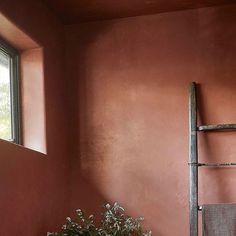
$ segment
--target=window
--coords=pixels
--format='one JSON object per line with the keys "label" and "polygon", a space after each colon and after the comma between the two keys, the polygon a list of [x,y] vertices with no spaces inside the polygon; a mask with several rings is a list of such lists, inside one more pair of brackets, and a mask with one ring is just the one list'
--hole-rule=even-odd
{"label": "window", "polygon": [[2,40],[0,40],[0,138],[6,140],[16,143],[20,144],[20,124],[19,103],[19,56],[17,51],[5,42]]}

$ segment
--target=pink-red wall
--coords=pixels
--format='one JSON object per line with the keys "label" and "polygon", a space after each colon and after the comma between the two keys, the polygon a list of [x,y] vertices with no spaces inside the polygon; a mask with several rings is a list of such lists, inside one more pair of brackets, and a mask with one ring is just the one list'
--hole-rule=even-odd
{"label": "pink-red wall", "polygon": [[[20,235],[29,236],[39,236],[46,235],[46,232],[54,230],[60,227],[67,213],[68,205],[68,190],[69,150],[68,141],[69,133],[67,115],[68,115],[66,82],[64,79],[64,54],[63,27],[44,5],[36,1],[25,0],[21,1],[14,0],[0,1],[0,12],[5,16],[40,45],[43,49],[45,100],[46,127],[47,155],[19,146],[0,140],[0,184],[1,188],[0,195],[0,236]],[[31,113],[35,115],[37,105],[38,93],[37,96],[32,95],[31,99],[25,100],[24,98],[24,103],[30,103],[32,107]],[[43,68],[39,68],[36,75],[28,73],[32,80],[42,79],[39,73]],[[8,27],[8,24],[4,24],[2,29],[10,38],[13,34]],[[30,62],[30,70],[33,71],[34,62],[38,60],[38,55]],[[31,132],[30,143],[34,142],[34,134]],[[42,114],[39,114],[37,122],[41,124]],[[21,35],[17,34],[12,36],[17,39]],[[32,122],[26,122],[25,126],[30,126]],[[39,86],[40,94],[43,88]],[[19,38],[19,42],[25,39]],[[26,114],[30,114],[29,109]],[[36,84],[40,81],[35,81]]]}
{"label": "pink-red wall", "polygon": [[[0,140],[0,195],[1,213],[0,236],[14,235],[35,236],[46,235],[46,232],[60,227],[65,216],[78,207],[84,207],[90,212],[99,209],[100,205],[107,201],[117,201],[124,205],[130,215],[144,215],[147,227],[153,230],[153,235],[167,236],[174,235],[179,236],[188,235],[188,85],[191,80],[199,82],[201,114],[200,121],[204,123],[236,122],[235,88],[236,62],[236,6],[228,6],[176,12],[156,15],[74,25],[66,27],[66,61],[64,46],[64,28],[45,6],[35,1],[26,0],[22,1],[10,0],[0,2],[0,11],[43,48],[44,70],[46,138],[47,154],[43,154]],[[233,187],[236,183],[235,169],[223,170],[205,170],[200,172],[200,203],[221,202],[236,202],[236,191]],[[228,161],[235,161],[235,133],[200,134],[200,160],[209,162]]]}
{"label": "pink-red wall", "polygon": [[[70,119],[73,125],[71,134],[74,138],[73,147],[73,161],[71,179],[71,211],[82,205],[90,212],[106,201],[117,201],[124,205],[130,215],[144,215],[148,228],[153,230],[154,236],[184,236],[188,234],[188,86],[191,81],[199,82],[199,95],[201,111],[200,123],[236,123],[236,26],[236,6],[229,6],[183,11],[154,15],[74,25],[66,27],[67,45],[67,78],[70,88],[70,104],[74,111]],[[236,202],[236,173],[234,169],[226,171],[225,169],[217,170],[212,169],[200,171],[200,203]],[[200,134],[200,161],[214,162],[226,160],[235,162],[236,154],[236,139],[234,133]]]}

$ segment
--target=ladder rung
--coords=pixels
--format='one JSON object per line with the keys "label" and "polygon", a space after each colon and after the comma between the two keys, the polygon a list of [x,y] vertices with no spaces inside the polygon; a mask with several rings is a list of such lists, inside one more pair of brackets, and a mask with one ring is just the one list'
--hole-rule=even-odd
{"label": "ladder rung", "polygon": [[198,163],[197,165],[200,167],[225,167],[236,166],[236,163]]}
{"label": "ladder rung", "polygon": [[236,124],[218,124],[214,125],[203,125],[198,127],[198,131],[207,131],[222,130],[233,130],[235,129],[236,131]]}

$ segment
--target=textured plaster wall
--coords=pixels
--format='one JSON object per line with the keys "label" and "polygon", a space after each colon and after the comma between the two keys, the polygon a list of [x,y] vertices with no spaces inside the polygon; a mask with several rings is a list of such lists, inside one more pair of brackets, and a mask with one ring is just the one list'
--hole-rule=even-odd
{"label": "textured plaster wall", "polygon": [[[188,85],[190,81],[197,81],[200,85],[199,99],[201,110],[200,123],[236,123],[235,87],[236,63],[236,7],[232,6],[183,11],[156,15],[74,25],[66,27],[66,62],[64,58],[63,27],[53,15],[42,4],[27,0],[22,1],[10,0],[0,2],[0,12],[43,47],[47,154],[43,154],[0,140],[0,197],[1,213],[0,236],[14,235],[35,236],[46,235],[46,231],[54,229],[63,222],[64,217],[78,207],[85,207],[89,212],[99,208],[101,204],[107,201],[119,201],[131,215],[144,215],[147,227],[152,229],[154,235],[167,236],[174,235],[179,236],[188,235],[188,166]],[[233,187],[236,183],[236,175],[234,170],[200,170],[200,203],[236,202],[236,191]],[[211,133],[200,135],[200,160],[209,162],[228,161],[235,161],[235,133]],[[30,49],[35,44],[31,42]]]}
{"label": "textured plaster wall", "polygon": [[[91,211],[105,201],[118,201],[125,206],[129,214],[142,215],[146,218],[146,223],[156,236],[179,236],[188,235],[188,86],[191,81],[199,82],[199,96],[201,111],[200,123],[236,123],[236,26],[236,6],[232,6],[216,7],[107,21],[81,24],[66,27],[67,45],[67,73],[70,90],[70,103],[74,110],[70,120],[73,125],[72,133],[73,141],[73,158],[71,200],[71,212],[80,205]],[[236,174],[234,169],[226,171],[225,169],[217,170],[212,169],[200,171],[200,203],[236,202]],[[236,142],[235,133],[210,133],[200,135],[200,161],[214,162],[226,160],[235,162]]]}
{"label": "textured plaster wall", "polygon": [[[39,236],[46,235],[47,231],[59,228],[67,214],[68,204],[68,172],[69,168],[68,123],[66,115],[68,115],[66,85],[64,78],[63,62],[64,54],[63,27],[44,5],[36,1],[25,0],[21,1],[14,0],[0,1],[0,10],[2,14],[15,24],[18,28],[26,33],[42,47],[44,52],[43,56],[44,70],[43,76],[45,81],[44,82],[46,125],[47,155],[42,154],[8,142],[0,140],[0,184],[1,188],[0,195],[0,236],[20,235],[29,236]],[[30,48],[34,47],[34,43],[28,44],[25,39],[20,37],[20,34],[16,34],[9,24],[4,21],[1,32],[4,32],[7,37],[17,41],[16,45],[22,42],[26,42],[23,48]],[[24,98],[24,103],[29,103],[33,106],[31,112],[35,114],[38,96],[36,91],[35,97],[33,94],[30,98]],[[32,80],[42,79],[42,76],[27,73]],[[28,69],[32,69],[34,62],[38,60],[38,55],[35,54]],[[31,143],[35,138],[35,134],[31,133]],[[43,116],[39,114],[38,118],[39,124]],[[42,92],[42,87],[38,87],[38,91]],[[42,103],[39,108],[42,109]],[[30,122],[25,125],[31,125]],[[35,83],[42,84],[37,81]],[[29,110],[27,114],[31,114]]]}

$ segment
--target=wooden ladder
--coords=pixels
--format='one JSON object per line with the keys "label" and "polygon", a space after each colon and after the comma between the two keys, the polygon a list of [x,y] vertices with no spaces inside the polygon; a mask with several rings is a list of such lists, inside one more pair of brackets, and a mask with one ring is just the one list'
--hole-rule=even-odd
{"label": "wooden ladder", "polygon": [[214,131],[223,131],[221,130],[230,131],[236,131],[236,124],[223,124],[209,125],[205,125],[197,126],[197,95],[196,97],[197,88],[196,83],[192,82],[190,85],[189,94],[189,164],[188,162],[189,168],[189,200],[190,220],[189,218],[190,224],[190,236],[198,236],[198,212],[202,209],[198,204],[198,167],[227,167],[236,165],[236,163],[219,163],[215,164],[205,163],[198,163],[198,137],[197,132]]}

